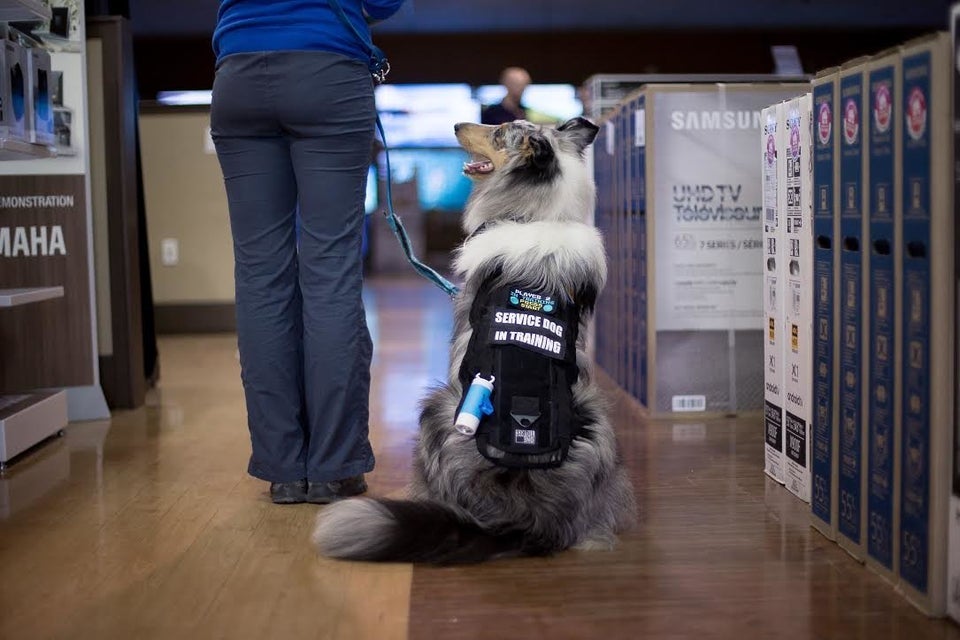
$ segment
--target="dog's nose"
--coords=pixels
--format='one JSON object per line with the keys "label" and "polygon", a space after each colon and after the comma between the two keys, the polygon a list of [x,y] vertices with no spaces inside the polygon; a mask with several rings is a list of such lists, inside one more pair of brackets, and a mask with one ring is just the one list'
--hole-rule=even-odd
{"label": "dog's nose", "polygon": [[454,129],[455,133],[459,132],[460,129],[462,125],[462,123],[457,123],[454,125]]}

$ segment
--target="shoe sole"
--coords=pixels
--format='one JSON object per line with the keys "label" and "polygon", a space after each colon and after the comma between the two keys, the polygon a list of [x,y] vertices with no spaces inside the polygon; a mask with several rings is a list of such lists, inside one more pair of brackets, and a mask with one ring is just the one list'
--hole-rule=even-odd
{"label": "shoe sole", "polygon": [[312,498],[308,495],[306,499],[307,502],[313,504],[323,505],[351,498],[360,496],[366,493],[366,489],[363,491],[347,495],[341,495],[325,496],[317,498]]}
{"label": "shoe sole", "polygon": [[318,504],[320,505],[329,504],[362,495],[362,493],[355,494],[344,496],[334,496],[319,498],[314,498],[312,499],[308,497],[306,501],[312,504]]}

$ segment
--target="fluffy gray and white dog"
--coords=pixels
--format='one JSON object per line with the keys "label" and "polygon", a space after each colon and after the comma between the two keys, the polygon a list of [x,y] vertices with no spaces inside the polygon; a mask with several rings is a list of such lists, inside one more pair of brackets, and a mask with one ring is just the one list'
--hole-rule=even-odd
{"label": "fluffy gray and white dog", "polygon": [[619,460],[616,440],[601,394],[591,378],[591,366],[584,354],[583,331],[576,345],[577,381],[573,384],[569,410],[580,426],[561,465],[553,468],[519,469],[499,466],[480,453],[474,437],[461,434],[453,427],[463,391],[459,372],[473,334],[470,311],[481,288],[500,283],[523,286],[560,298],[575,299],[580,310],[579,329],[585,328],[606,277],[606,258],[601,236],[589,222],[594,209],[595,187],[584,159],[584,151],[597,135],[597,126],[578,117],[554,129],[519,121],[499,126],[460,124],[455,127],[458,141],[474,158],[463,167],[475,183],[462,223],[468,236],[456,254],[455,268],[465,285],[455,301],[455,328],[451,344],[449,378],[423,400],[409,500],[355,498],[328,505],[320,513],[312,539],[321,553],[331,557],[360,560],[452,564],[523,555],[547,555],[569,548],[610,548],[635,519],[635,502],[631,483]]}

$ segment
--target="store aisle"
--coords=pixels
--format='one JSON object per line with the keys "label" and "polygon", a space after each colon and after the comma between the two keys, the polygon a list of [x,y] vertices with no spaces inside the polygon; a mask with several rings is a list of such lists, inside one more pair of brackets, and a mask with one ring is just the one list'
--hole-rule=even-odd
{"label": "store aisle", "polygon": [[[370,566],[317,559],[307,541],[317,507],[270,505],[265,484],[245,475],[249,447],[234,335],[164,338],[160,344],[163,381],[146,409],[117,414],[111,423],[73,424],[64,437],[31,454],[0,479],[0,638],[552,638],[907,638],[911,640],[960,638],[960,629],[946,622],[925,620],[881,581],[809,528],[802,504],[764,479],[760,419],[647,424],[621,396],[613,394],[624,459],[632,470],[643,520],[614,553],[565,553],[555,558],[519,560],[465,568],[412,568],[406,565]],[[374,495],[398,494],[408,478],[417,402],[425,386],[445,372],[450,303],[426,283],[374,282],[367,297],[375,343],[371,433],[379,466],[368,478]]]}

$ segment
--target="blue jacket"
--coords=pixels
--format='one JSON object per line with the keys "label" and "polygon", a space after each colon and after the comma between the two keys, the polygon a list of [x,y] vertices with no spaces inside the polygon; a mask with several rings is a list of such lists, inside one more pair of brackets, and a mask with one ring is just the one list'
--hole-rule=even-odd
{"label": "blue jacket", "polygon": [[[349,56],[366,63],[368,56],[354,34],[348,30],[326,0],[221,0],[218,15],[218,21],[213,37],[213,47],[218,60],[230,54],[244,52],[290,50],[324,50]],[[399,9],[404,0],[338,0],[345,14],[361,34],[370,34],[364,15],[376,21],[387,19]]]}

